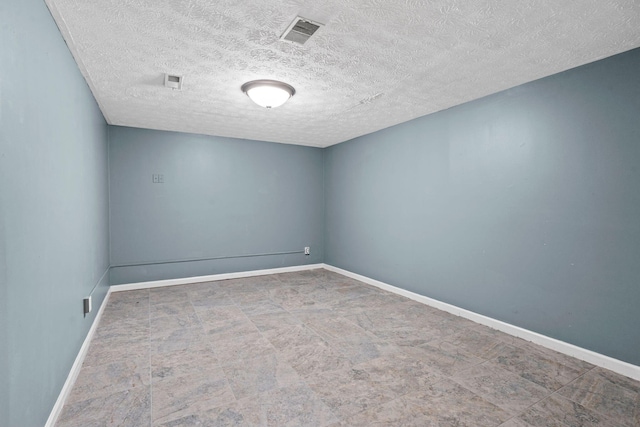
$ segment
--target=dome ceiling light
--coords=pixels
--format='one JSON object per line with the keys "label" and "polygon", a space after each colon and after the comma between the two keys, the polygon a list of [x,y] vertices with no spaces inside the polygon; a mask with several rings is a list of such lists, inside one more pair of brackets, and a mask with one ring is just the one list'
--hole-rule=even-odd
{"label": "dome ceiling light", "polygon": [[267,108],[275,108],[282,105],[291,97],[295,94],[295,89],[291,86],[285,83],[273,80],[253,80],[242,85],[241,89],[252,101],[261,106]]}

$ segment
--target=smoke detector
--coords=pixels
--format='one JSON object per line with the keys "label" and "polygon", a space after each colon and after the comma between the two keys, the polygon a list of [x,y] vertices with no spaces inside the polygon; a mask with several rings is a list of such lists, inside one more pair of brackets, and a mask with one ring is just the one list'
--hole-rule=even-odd
{"label": "smoke detector", "polygon": [[287,41],[303,45],[323,24],[298,16],[297,16],[284,32],[280,38],[280,40]]}
{"label": "smoke detector", "polygon": [[164,83],[165,87],[170,88],[176,90],[182,90],[183,77],[184,76],[168,74],[169,73],[165,74]]}

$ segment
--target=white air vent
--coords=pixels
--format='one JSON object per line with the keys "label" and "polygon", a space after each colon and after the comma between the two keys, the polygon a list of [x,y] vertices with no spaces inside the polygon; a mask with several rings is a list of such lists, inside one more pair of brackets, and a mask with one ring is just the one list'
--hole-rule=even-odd
{"label": "white air vent", "polygon": [[183,81],[183,76],[167,74],[165,74],[165,76],[164,83],[165,87],[177,90],[181,90]]}
{"label": "white air vent", "polygon": [[280,38],[280,40],[287,41],[303,45],[323,24],[304,18],[297,16],[285,31]]}

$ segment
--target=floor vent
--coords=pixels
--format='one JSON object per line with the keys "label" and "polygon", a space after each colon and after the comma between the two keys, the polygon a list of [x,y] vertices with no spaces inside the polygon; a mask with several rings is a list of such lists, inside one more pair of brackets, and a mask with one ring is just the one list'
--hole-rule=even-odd
{"label": "floor vent", "polygon": [[323,24],[304,18],[297,16],[284,32],[280,38],[282,40],[291,42],[303,45]]}

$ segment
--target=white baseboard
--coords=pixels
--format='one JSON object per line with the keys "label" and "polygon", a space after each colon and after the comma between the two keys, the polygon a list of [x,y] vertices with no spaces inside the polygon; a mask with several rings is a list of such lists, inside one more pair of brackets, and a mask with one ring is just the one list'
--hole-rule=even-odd
{"label": "white baseboard", "polygon": [[111,285],[110,290],[114,292],[134,290],[190,284],[197,283],[258,276],[309,270],[323,268],[325,264],[310,264],[304,265],[269,269],[248,271],[201,276],[197,276],[185,278],[141,282],[117,285]]}
{"label": "white baseboard", "polygon": [[78,353],[54,406],[44,427],[54,427],[55,424],[64,406],[66,400],[79,374],[85,357],[102,315],[107,304],[112,289],[108,289],[105,297],[97,313],[90,329]]}
{"label": "white baseboard", "polygon": [[413,300],[464,318],[514,336],[590,363],[636,380],[640,380],[640,366],[635,365],[606,356],[529,330],[516,326],[446,303],[369,278],[328,264],[322,265],[326,269],[393,293],[406,297]]}

